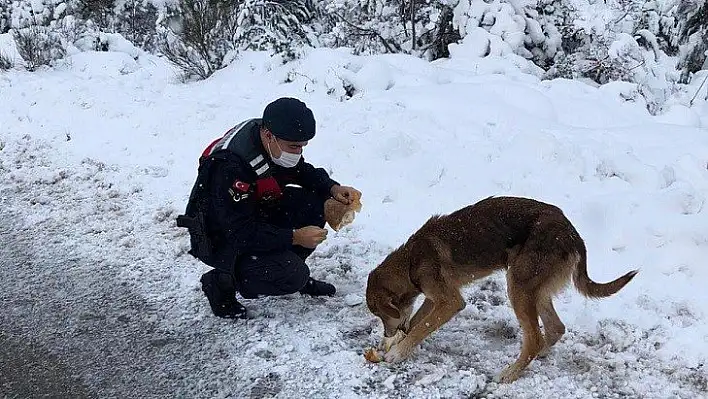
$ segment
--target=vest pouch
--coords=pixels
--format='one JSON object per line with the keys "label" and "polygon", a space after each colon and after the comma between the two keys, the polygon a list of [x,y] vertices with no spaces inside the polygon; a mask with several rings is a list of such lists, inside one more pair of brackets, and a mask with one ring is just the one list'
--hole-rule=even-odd
{"label": "vest pouch", "polygon": [[282,198],[283,193],[276,179],[273,176],[261,179],[256,181],[256,197],[258,201],[263,201],[268,202]]}
{"label": "vest pouch", "polygon": [[190,240],[191,248],[188,253],[206,264],[211,266],[213,261],[213,248],[211,240],[206,233],[206,228],[203,213],[198,211],[195,216],[179,215],[176,221],[178,227],[183,227],[188,229],[190,236]]}

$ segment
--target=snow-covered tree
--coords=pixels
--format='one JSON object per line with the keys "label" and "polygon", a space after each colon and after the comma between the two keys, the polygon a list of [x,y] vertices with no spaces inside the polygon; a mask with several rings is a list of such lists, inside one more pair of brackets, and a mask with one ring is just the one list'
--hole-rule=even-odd
{"label": "snow-covered tree", "polygon": [[5,12],[8,16],[9,24],[9,28],[25,28],[31,26],[56,26],[57,22],[65,17],[68,5],[64,0],[15,0],[7,7]]}
{"label": "snow-covered tree", "polygon": [[236,48],[243,49],[263,50],[285,55],[289,57],[295,57],[298,49],[305,45],[311,45],[315,43],[315,36],[309,26],[313,19],[313,6],[310,2],[302,0],[243,0],[238,8],[236,33],[234,37]]}
{"label": "snow-covered tree", "polygon": [[332,47],[351,47],[356,54],[393,53],[402,51],[399,35],[402,34],[403,27],[400,15],[400,2],[395,0],[325,0],[320,3],[324,15],[328,16],[326,21],[330,24],[325,28],[326,33],[322,38],[323,44]]}
{"label": "snow-covered tree", "polygon": [[[649,0],[642,3],[639,11],[635,13],[637,21],[636,26],[636,30],[646,30],[652,33],[655,37],[660,50],[672,56],[677,54],[680,35],[680,29],[677,17],[677,11],[679,3],[677,0],[669,0],[665,1],[657,0]],[[633,18],[628,13],[626,19]]]}
{"label": "snow-covered tree", "polygon": [[158,10],[153,3],[147,0],[126,0],[122,5],[118,5],[116,10],[115,27],[115,31],[121,34],[128,40],[138,47],[147,50],[152,50],[155,48],[156,30],[156,25],[158,14]]}
{"label": "snow-covered tree", "polygon": [[686,83],[689,79],[690,74],[703,69],[708,69],[708,61],[707,57],[708,47],[708,3],[704,0],[682,0],[677,12],[684,22],[681,24],[680,39],[681,43],[684,43],[682,47],[683,53],[679,67],[682,67],[684,73],[682,79]]}
{"label": "snow-covered tree", "polygon": [[7,33],[10,29],[11,25],[10,20],[11,22],[11,18],[10,5],[12,4],[8,1],[0,1],[0,34]]}
{"label": "snow-covered tree", "polygon": [[268,51],[290,57],[295,57],[302,45],[313,45],[317,41],[313,31],[309,26],[312,21],[312,4],[304,0],[180,0],[178,7],[170,9],[161,19],[161,28],[160,47],[162,52],[189,76],[206,78],[217,70],[226,66],[238,52],[247,49]]}
{"label": "snow-covered tree", "polygon": [[75,0],[75,7],[76,17],[84,21],[89,20],[96,24],[100,28],[105,30],[112,31],[115,18],[115,11],[114,13],[115,4],[115,0]]}
{"label": "snow-covered tree", "polygon": [[234,39],[236,30],[236,17],[239,3],[235,0],[180,0],[177,7],[169,7],[161,21],[162,25],[158,39],[158,45],[162,53],[173,63],[182,70],[186,78],[196,77],[203,79],[227,65],[230,57],[235,49]]}
{"label": "snow-covered tree", "polygon": [[463,38],[469,35],[474,35],[474,40],[486,44],[482,55],[494,54],[499,55],[513,53],[533,61],[539,66],[546,67],[551,64],[561,49],[562,37],[554,22],[561,17],[557,5],[550,1],[546,1],[540,4],[535,0],[510,1],[504,0],[460,0],[455,9],[455,17],[454,22]]}
{"label": "snow-covered tree", "polygon": [[323,45],[333,47],[350,47],[357,54],[392,53],[405,53],[414,54],[431,60],[450,55],[446,45],[458,41],[460,36],[453,24],[453,8],[459,0],[320,0],[319,7],[325,17],[322,21],[326,29],[320,36],[320,41]]}

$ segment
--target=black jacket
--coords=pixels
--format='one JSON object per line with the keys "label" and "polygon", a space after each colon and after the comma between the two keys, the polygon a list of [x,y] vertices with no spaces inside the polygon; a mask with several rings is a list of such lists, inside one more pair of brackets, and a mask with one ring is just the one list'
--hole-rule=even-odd
{"label": "black jacket", "polygon": [[[260,198],[258,194],[258,185],[263,183],[245,158],[228,150],[218,150],[228,152],[223,160],[215,160],[210,167],[207,191],[206,208],[206,223],[208,232],[213,241],[214,249],[222,269],[230,269],[235,263],[238,255],[285,251],[292,247],[293,231],[288,227],[280,227],[266,222],[268,212],[277,200]],[[321,168],[316,168],[302,158],[294,168],[284,168],[274,164],[262,144],[258,123],[250,131],[242,133],[250,136],[249,144],[266,159],[270,168],[269,176],[275,179],[281,189],[287,184],[297,184],[316,193],[323,198],[329,197],[331,188],[338,183],[330,178],[327,172]]]}

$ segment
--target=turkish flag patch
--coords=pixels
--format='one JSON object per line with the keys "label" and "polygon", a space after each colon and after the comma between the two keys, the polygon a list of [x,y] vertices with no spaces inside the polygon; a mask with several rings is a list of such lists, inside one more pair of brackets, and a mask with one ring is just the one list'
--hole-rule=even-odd
{"label": "turkish flag patch", "polygon": [[250,186],[250,184],[237,180],[232,184],[232,188],[239,191],[243,192],[247,192],[249,190]]}

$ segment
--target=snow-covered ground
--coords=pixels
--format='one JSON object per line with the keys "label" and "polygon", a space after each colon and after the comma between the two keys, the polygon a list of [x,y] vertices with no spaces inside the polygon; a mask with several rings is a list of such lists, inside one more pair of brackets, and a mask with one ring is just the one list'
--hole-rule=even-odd
{"label": "snow-covered ground", "polygon": [[[186,376],[173,394],[206,397],[319,397],[689,398],[708,397],[708,265],[708,103],[700,97],[691,109],[678,99],[666,114],[651,117],[631,84],[613,83],[599,88],[573,80],[542,81],[508,58],[475,58],[458,46],[451,59],[431,63],[401,55],[357,57],[342,51],[314,50],[303,60],[285,65],[261,54],[249,54],[204,82],[182,84],[163,60],[131,50],[99,53],[76,53],[58,68],[31,73],[14,70],[0,75],[0,181],[4,195],[0,204],[25,218],[25,230],[50,222],[54,239],[87,274],[95,267],[108,278],[91,282],[110,293],[118,285],[134,289],[151,308],[161,309],[160,316],[150,320],[163,335],[201,337],[182,340],[174,355],[198,360],[204,371],[197,376]],[[362,190],[364,207],[353,225],[329,237],[309,261],[314,276],[337,284],[338,295],[331,299],[292,296],[243,301],[258,317],[243,323],[214,319],[200,290],[198,277],[208,269],[186,254],[189,237],[173,220],[183,210],[196,173],[196,161],[204,146],[243,119],[260,115],[266,103],[284,95],[302,98],[314,111],[319,132],[304,153],[307,160],[328,169],[334,178]],[[378,342],[382,327],[362,303],[367,273],[393,248],[401,243],[433,213],[447,213],[491,195],[521,195],[551,202],[563,208],[585,239],[589,250],[589,274],[595,281],[607,281],[638,267],[641,273],[615,297],[591,302],[571,289],[558,298],[556,306],[569,331],[547,359],[534,361],[521,379],[510,385],[496,385],[491,379],[519,353],[520,331],[506,297],[502,273],[465,289],[468,308],[426,340],[409,360],[395,366],[366,363],[362,350]],[[353,98],[345,99],[345,86],[357,88]],[[90,388],[97,380],[85,378]]]}

